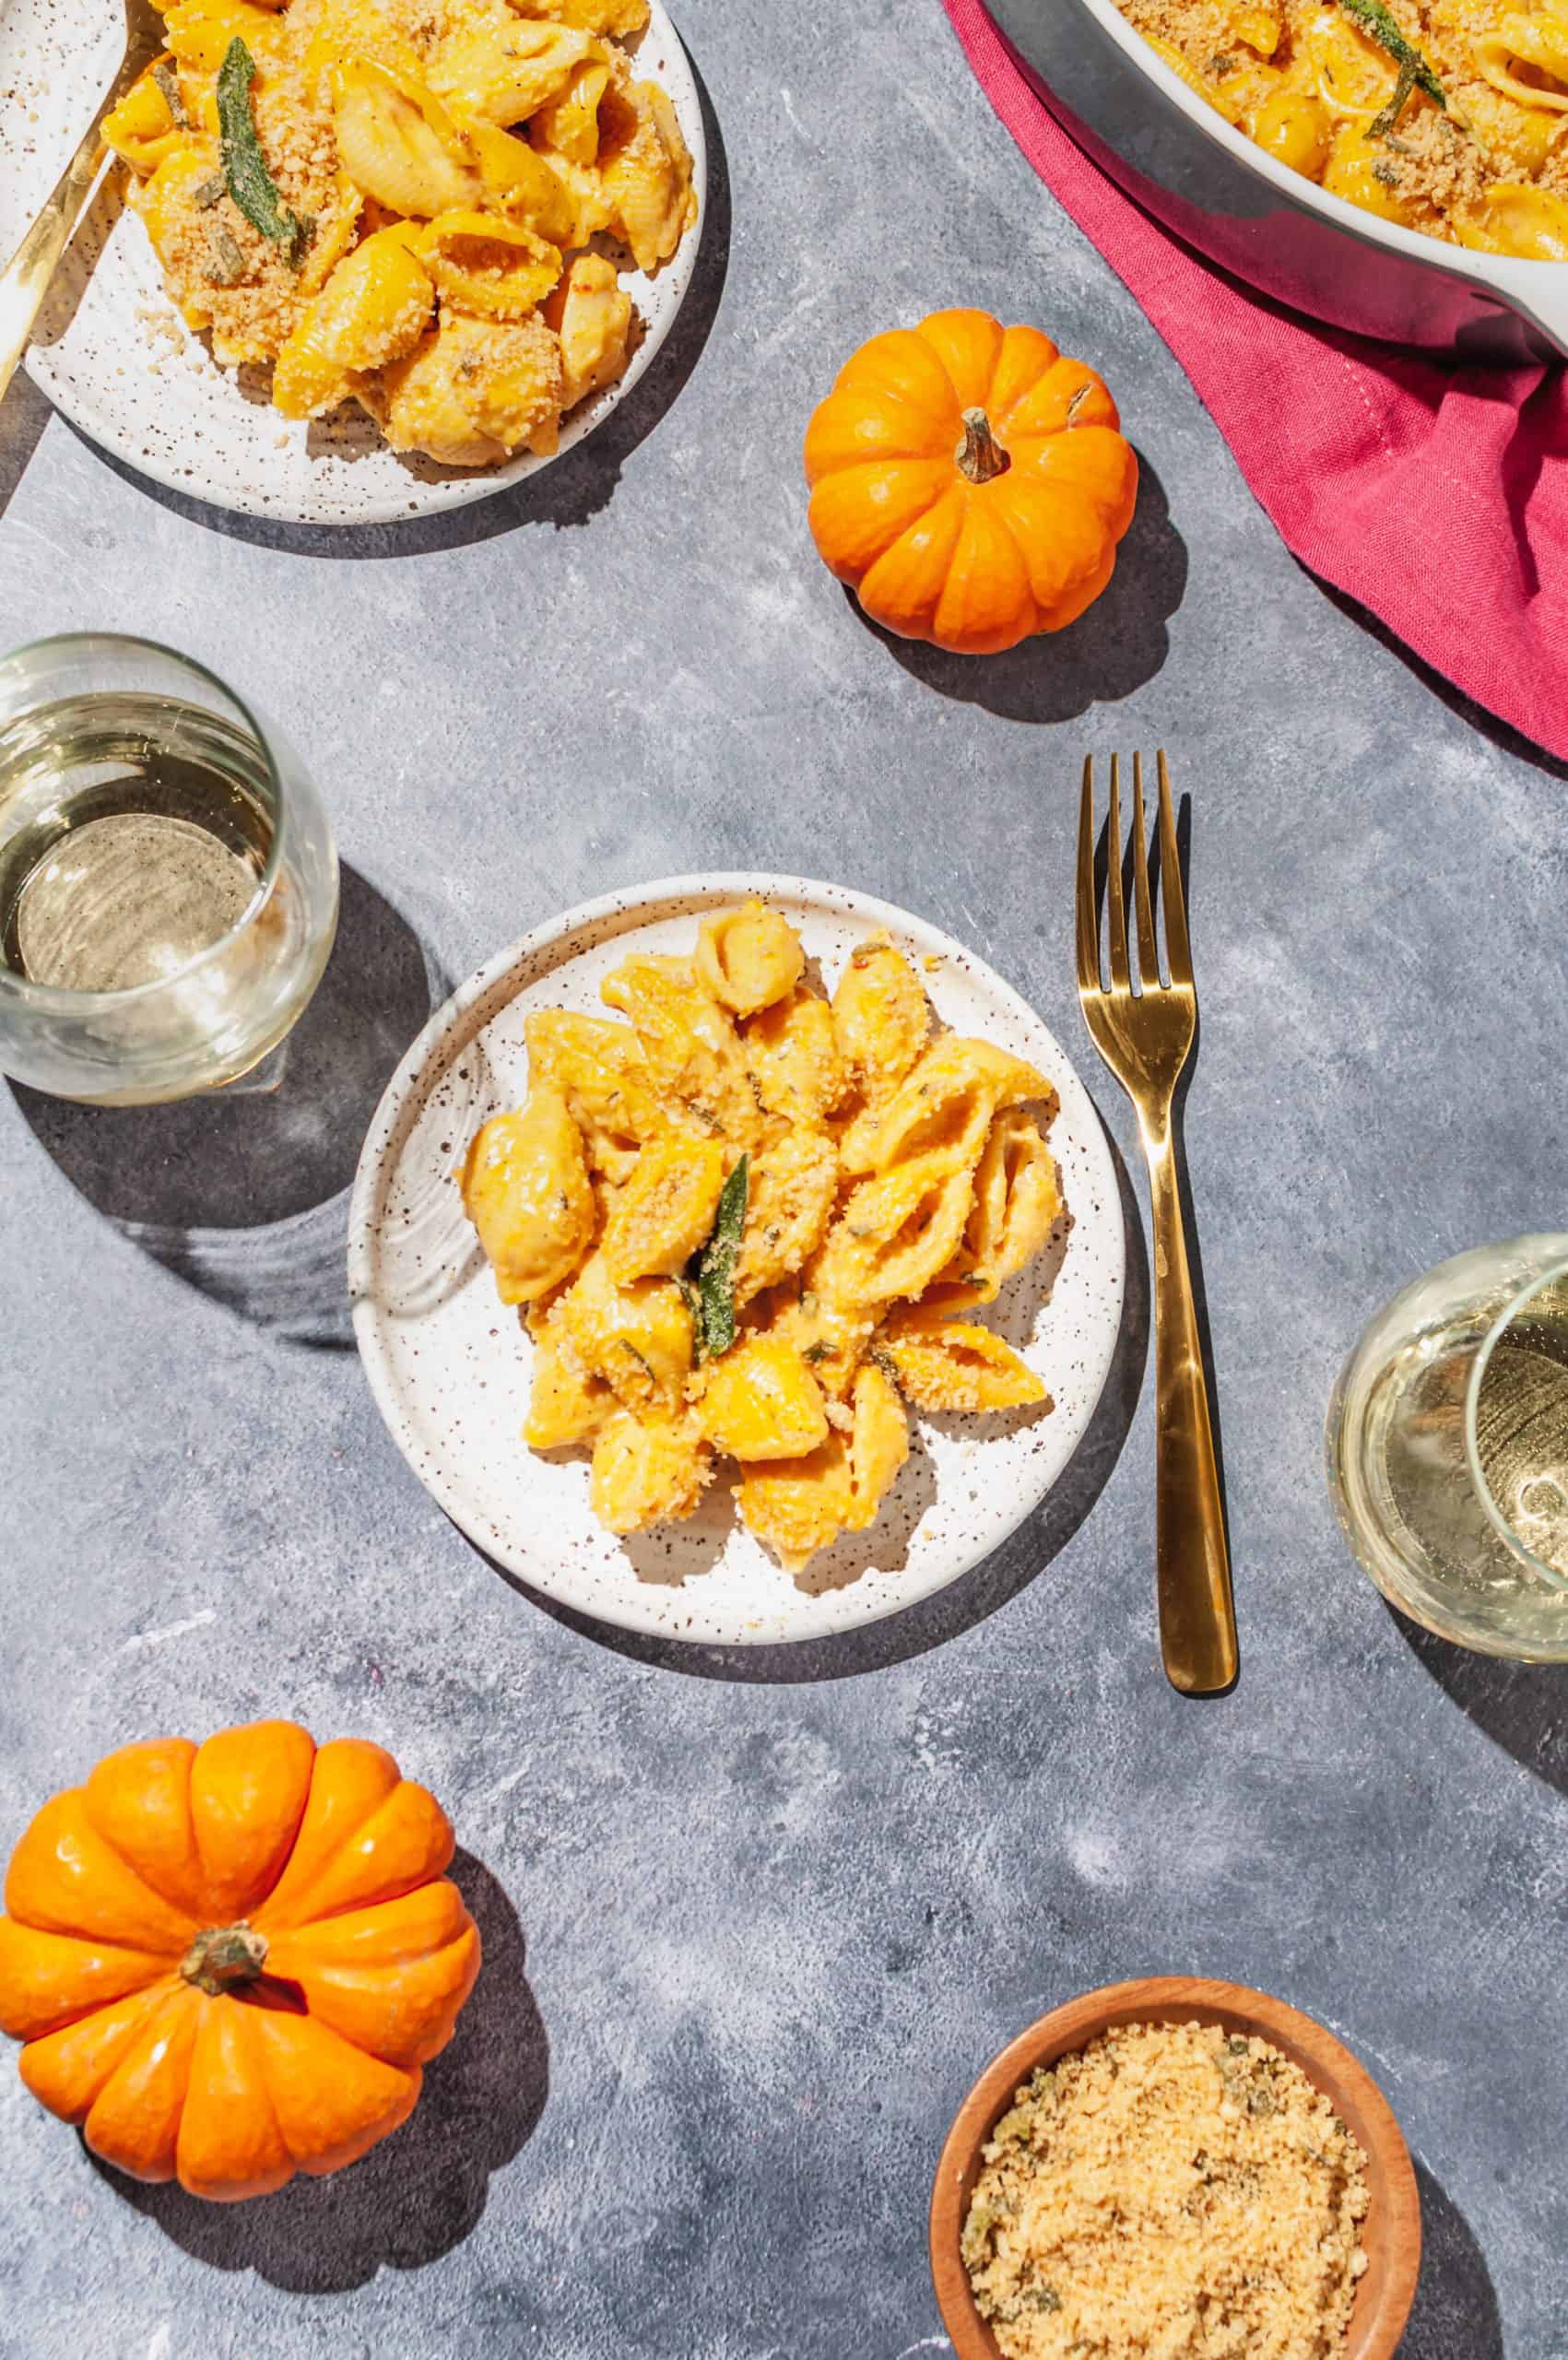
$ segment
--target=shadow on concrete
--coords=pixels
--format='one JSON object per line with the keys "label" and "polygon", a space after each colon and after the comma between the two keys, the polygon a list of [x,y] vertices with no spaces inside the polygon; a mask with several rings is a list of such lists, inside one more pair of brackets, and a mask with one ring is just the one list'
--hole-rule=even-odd
{"label": "shadow on concrete", "polygon": [[451,986],[428,958],[409,926],[361,876],[344,868],[337,937],[322,984],[288,1041],[283,1079],[272,1092],[213,1092],[156,1107],[100,1108],[52,1098],[17,1082],[11,1092],[35,1138],[76,1188],[133,1244],[208,1297],[284,1339],[329,1350],[352,1345],[345,1264],[348,1192],[361,1142],[387,1082],[409,1044]]}
{"label": "shadow on concrete", "polygon": [[1427,2167],[1416,2162],[1422,2225],[1421,2271],[1413,2307],[1397,2360],[1504,2360],[1504,2346],[1499,2306],[1485,2259],[1465,2218]]}
{"label": "shadow on concrete", "polygon": [[19,368],[0,405],[0,516],[4,518],[51,416],[51,404]]}
{"label": "shadow on concrete", "polygon": [[420,2099],[409,2120],[358,2163],[322,2180],[300,2177],[270,2197],[234,2206],[204,2202],[172,2183],[151,2187],[131,2180],[89,2154],[93,2168],[114,2192],[195,2260],[225,2271],[253,2270],[274,2287],[304,2295],[339,2294],[365,2284],[383,2267],[415,2271],[438,2259],[467,2237],[484,2212],[489,2177],[516,2157],[541,2118],[548,2088],[548,2037],[525,1974],[525,1940],[513,1906],[495,1879],[473,1857],[459,1851],[451,1870],[480,1932],[484,1953],[480,1976],[448,2048],[429,2066]]}
{"label": "shadow on concrete", "polygon": [[1438,1637],[1407,1618],[1385,1600],[1392,1622],[1413,1654],[1460,1710],[1514,1759],[1561,1793],[1568,1794],[1568,1666],[1515,1662],[1474,1653]]}

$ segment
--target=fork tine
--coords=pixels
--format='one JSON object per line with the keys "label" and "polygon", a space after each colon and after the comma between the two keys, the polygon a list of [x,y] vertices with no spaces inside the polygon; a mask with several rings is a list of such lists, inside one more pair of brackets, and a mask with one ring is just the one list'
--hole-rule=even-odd
{"label": "fork tine", "polygon": [[1149,881],[1147,856],[1147,835],[1143,795],[1141,755],[1135,752],[1133,759],[1134,827],[1134,890],[1141,988],[1146,991],[1161,988],[1159,960]]}
{"label": "fork tine", "polygon": [[1100,994],[1102,987],[1094,876],[1094,832],[1093,756],[1085,757],[1079,815],[1077,870],[1077,962],[1079,995]]}
{"label": "fork tine", "polygon": [[1173,984],[1191,987],[1193,980],[1183,885],[1168,770],[1162,749],[1157,754],[1160,796],[1161,890],[1164,911],[1168,962]]}
{"label": "fork tine", "polygon": [[1107,844],[1107,912],[1109,934],[1109,963],[1113,987],[1130,993],[1131,985],[1122,877],[1123,852],[1119,804],[1119,758],[1114,753],[1111,758]]}

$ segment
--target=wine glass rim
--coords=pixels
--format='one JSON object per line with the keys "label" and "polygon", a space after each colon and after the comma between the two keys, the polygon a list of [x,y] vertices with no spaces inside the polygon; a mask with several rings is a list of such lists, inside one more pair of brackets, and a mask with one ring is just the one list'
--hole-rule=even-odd
{"label": "wine glass rim", "polygon": [[1467,1382],[1463,1420],[1464,1445],[1470,1481],[1489,1519],[1511,1552],[1554,1587],[1568,1590],[1568,1575],[1544,1561],[1523,1540],[1498,1504],[1480,1462],[1477,1427],[1480,1388],[1497,1344],[1536,1296],[1554,1284],[1568,1281],[1568,1256],[1559,1259],[1524,1284],[1501,1309],[1478,1348]]}
{"label": "wine glass rim", "polygon": [[8,997],[29,1007],[74,1015],[95,1009],[116,1009],[147,999],[184,983],[230,949],[250,927],[273,891],[280,869],[289,819],[289,802],[269,738],[251,706],[227,681],[201,661],[167,643],[135,634],[100,630],[51,634],[19,644],[0,655],[0,671],[22,658],[44,653],[101,644],[158,654],[209,683],[241,715],[253,735],[265,764],[273,795],[273,832],[268,856],[251,899],[234,922],[219,936],[171,974],[123,988],[79,991],[19,976],[0,962],[0,999]]}

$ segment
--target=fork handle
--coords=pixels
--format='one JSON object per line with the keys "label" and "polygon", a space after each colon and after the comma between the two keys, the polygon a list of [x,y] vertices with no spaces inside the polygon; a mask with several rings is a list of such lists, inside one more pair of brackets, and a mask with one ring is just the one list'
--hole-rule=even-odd
{"label": "fork handle", "polygon": [[40,307],[65,247],[97,181],[104,159],[99,137],[104,118],[142,68],[147,52],[142,44],[133,44],[76,150],[40,212],[0,276],[0,399],[5,394],[29,342]]}
{"label": "fork handle", "polygon": [[1207,1388],[1192,1290],[1169,1116],[1160,1129],[1145,1133],[1152,1212],[1158,1407],[1157,1472],[1157,1588],[1162,1655],[1167,1677],[1180,1692],[1197,1695],[1226,1689],[1237,1676],[1238,1654],[1229,1561]]}

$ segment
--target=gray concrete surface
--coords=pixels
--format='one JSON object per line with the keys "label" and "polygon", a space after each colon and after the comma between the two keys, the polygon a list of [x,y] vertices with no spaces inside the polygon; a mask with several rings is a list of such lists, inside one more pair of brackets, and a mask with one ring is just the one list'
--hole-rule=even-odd
{"label": "gray concrete surface", "polygon": [[[988,2054],[1049,2002],[1112,1976],[1190,1968],[1265,1985],[1333,2024],[1379,2074],[1421,2160],[1430,2251],[1407,2360],[1557,2360],[1568,2346],[1568,1677],[1468,1661],[1402,1627],[1343,1555],[1323,1492],[1319,1432],[1339,1356],[1384,1294],[1451,1249],[1561,1220],[1564,774],[1448,700],[1292,564],[1153,331],[1032,177],[971,81],[934,1],[859,0],[828,12],[686,0],[681,18],[723,136],[701,282],[673,349],[609,428],[530,490],[430,529],[327,543],[232,525],[124,478],[22,393],[6,407],[0,641],[96,623],[185,646],[289,719],[331,802],[351,877],[341,950],[280,1098],[151,1115],[90,1115],[0,1091],[4,1663],[0,1667],[0,1837],[116,1742],[275,1711],[383,1740],[451,1806],[490,1957],[478,1997],[412,2126],[342,2179],[234,2213],[122,2184],[0,2071],[0,2351],[10,2360],[424,2360],[467,2354],[582,2360],[899,2360],[944,2351],[922,2253],[929,2175],[952,2108]],[[1215,1353],[1244,1653],[1239,1691],[1199,1708],[1166,1690],[1153,1647],[1152,1433],[1140,1280],[1113,1400],[1061,1503],[1022,1548],[911,1622],[783,1662],[703,1660],[565,1623],[514,1593],[443,1523],[384,1437],[343,1329],[342,1195],[371,1104],[432,994],[562,904],[653,874],[750,863],[854,880],[979,945],[1074,1046],[1124,1150],[1133,1128],[1083,1038],[1071,993],[1070,865],[1081,753],[1161,742],[1193,799],[1193,917],[1205,1026],[1186,1127]],[[1148,471],[1123,565],[1102,608],[1060,643],[973,669],[883,643],[810,555],[797,454],[808,407],[865,332],[954,300],[1041,320],[1106,370]]]}

